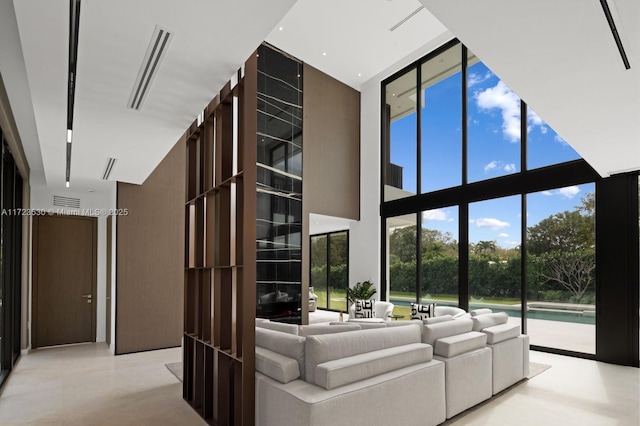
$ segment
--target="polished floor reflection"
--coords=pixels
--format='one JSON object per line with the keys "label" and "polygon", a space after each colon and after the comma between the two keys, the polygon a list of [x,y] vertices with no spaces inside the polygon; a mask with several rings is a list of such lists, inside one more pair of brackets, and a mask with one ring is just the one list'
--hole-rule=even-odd
{"label": "polished floor reflection", "polygon": [[[182,399],[182,385],[164,364],[180,361],[181,353],[179,348],[154,351],[115,357],[110,355],[105,344],[88,344],[39,350],[22,357],[0,397],[0,425],[202,425],[206,424]],[[548,370],[507,390],[485,403],[448,421],[445,425],[510,426],[580,425],[585,426],[636,426],[640,424],[638,402],[640,398],[640,369],[613,365],[545,353],[531,352],[531,361],[552,366]],[[323,316],[319,320],[330,320],[326,312],[318,311]]]}

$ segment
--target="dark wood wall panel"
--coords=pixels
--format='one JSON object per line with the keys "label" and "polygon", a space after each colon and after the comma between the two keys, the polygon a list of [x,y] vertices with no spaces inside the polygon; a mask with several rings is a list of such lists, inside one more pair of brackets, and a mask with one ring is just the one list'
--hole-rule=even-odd
{"label": "dark wood wall panel", "polygon": [[[118,209],[128,209],[129,215],[117,217],[116,332],[116,353],[120,354],[169,347],[180,346],[183,329],[183,305],[185,273],[184,268],[185,211],[184,206],[186,184],[185,179],[186,149],[184,140],[180,140],[142,185],[118,183]],[[202,261],[202,251],[194,247],[192,262]],[[194,217],[199,209],[194,208]]]}
{"label": "dark wood wall panel", "polygon": [[304,63],[304,72],[303,91],[304,95],[303,108],[304,115],[303,136],[304,144],[303,191],[305,195],[303,202],[309,212],[357,220],[360,218],[360,92]]}

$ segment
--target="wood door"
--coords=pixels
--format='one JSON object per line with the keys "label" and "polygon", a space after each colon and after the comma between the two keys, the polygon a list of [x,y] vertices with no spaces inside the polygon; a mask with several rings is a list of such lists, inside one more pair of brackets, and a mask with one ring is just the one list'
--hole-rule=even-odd
{"label": "wood door", "polygon": [[32,347],[37,347],[95,341],[95,333],[96,305],[95,301],[96,287],[97,218],[93,217],[52,215],[54,216],[35,216],[33,222],[33,316]]}
{"label": "wood door", "polygon": [[112,263],[113,235],[112,231],[113,225],[113,220],[114,216],[107,216],[107,229],[106,233],[107,239],[107,261],[106,270],[107,268],[106,277],[106,342],[109,346],[111,343],[111,325],[112,319],[111,310],[112,274]]}

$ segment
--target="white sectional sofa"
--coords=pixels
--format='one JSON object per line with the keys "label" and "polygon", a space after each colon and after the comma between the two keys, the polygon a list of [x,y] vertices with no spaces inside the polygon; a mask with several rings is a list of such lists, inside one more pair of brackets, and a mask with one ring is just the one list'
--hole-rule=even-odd
{"label": "white sectional sofa", "polygon": [[493,313],[489,310],[467,313],[457,308],[435,311],[438,316],[421,321],[385,321],[381,323],[336,322],[329,325],[315,325],[303,326],[256,320],[256,424],[264,426],[279,425],[369,425],[376,424],[437,425],[479,403],[523,379],[529,374],[529,337],[520,333],[520,326],[509,324],[507,313]]}
{"label": "white sectional sofa", "polygon": [[[437,425],[445,420],[445,382],[444,363],[432,359],[433,347],[421,342],[421,328],[419,324],[409,324],[405,327],[384,328],[349,331],[327,334],[309,334],[305,337],[259,327],[256,328],[256,425],[302,426],[334,426],[342,424],[369,426],[374,424]],[[339,331],[348,326],[326,325]],[[406,407],[419,407],[419,410],[407,410]],[[324,328],[322,332],[333,330]]]}

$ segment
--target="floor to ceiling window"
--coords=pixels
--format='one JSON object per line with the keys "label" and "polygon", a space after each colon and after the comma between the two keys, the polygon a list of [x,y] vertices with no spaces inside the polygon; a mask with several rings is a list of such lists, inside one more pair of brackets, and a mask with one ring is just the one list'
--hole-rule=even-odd
{"label": "floor to ceiling window", "polygon": [[310,285],[317,297],[317,307],[323,309],[346,312],[346,290],[348,286],[349,247],[348,230],[311,236],[310,252],[311,258],[311,270]]}
{"label": "floor to ceiling window", "polygon": [[594,217],[595,182],[601,178],[554,130],[477,57],[457,41],[453,41],[383,81],[382,181],[385,196],[381,211],[386,234],[383,238],[382,296],[394,302],[397,311],[402,310],[412,301],[434,301],[439,304],[452,304],[468,309],[484,307],[506,312],[530,334],[532,345],[570,352],[595,354],[595,250]]}
{"label": "floor to ceiling window", "polygon": [[22,217],[20,211],[22,204],[22,179],[16,168],[15,161],[0,131],[1,146],[0,175],[0,201],[1,205],[0,226],[0,367],[0,385],[1,387],[16,361],[20,353],[21,272],[22,234]]}

